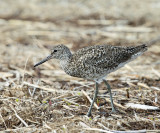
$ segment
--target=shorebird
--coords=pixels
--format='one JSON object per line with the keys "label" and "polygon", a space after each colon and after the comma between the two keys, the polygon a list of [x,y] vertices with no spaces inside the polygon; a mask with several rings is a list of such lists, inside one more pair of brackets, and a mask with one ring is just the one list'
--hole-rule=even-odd
{"label": "shorebird", "polygon": [[58,59],[60,62],[61,67],[65,72],[67,74],[71,76],[77,77],[85,79],[94,80],[95,82],[95,91],[94,96],[88,111],[87,116],[91,116],[91,112],[92,108],[97,96],[98,92],[98,84],[102,81],[104,82],[108,89],[110,96],[112,111],[115,114],[116,110],[114,106],[112,97],[111,88],[106,79],[106,76],[110,73],[122,67],[127,63],[131,61],[139,56],[144,53],[147,49],[147,45],[145,44],[137,46],[121,46],[101,45],[89,46],[81,49],[76,52],[73,55],[70,50],[67,46],[66,46],[62,44],[60,45],[54,46],[52,50],[50,55],[38,63],[33,66],[35,67],[51,59]]}

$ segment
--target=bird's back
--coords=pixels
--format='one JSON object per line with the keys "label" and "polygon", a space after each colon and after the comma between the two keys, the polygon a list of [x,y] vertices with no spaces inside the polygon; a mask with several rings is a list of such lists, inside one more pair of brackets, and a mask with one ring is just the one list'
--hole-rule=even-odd
{"label": "bird's back", "polygon": [[98,45],[86,47],[79,50],[75,53],[73,55],[70,61],[70,66],[69,64],[68,68],[71,68],[70,72],[68,74],[72,76],[89,79],[97,79],[101,78],[105,76],[109,73],[116,70],[137,57],[143,53],[147,50],[147,47],[144,43],[143,45],[135,46],[120,46],[102,45]]}

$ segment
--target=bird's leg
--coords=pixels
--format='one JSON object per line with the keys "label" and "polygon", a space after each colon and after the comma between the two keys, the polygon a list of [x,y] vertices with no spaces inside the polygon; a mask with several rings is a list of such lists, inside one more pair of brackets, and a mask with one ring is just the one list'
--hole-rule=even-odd
{"label": "bird's leg", "polygon": [[112,113],[116,113],[116,110],[114,106],[112,97],[111,88],[107,81],[104,79],[103,80],[106,85],[110,95],[111,106],[112,108]]}
{"label": "bird's leg", "polygon": [[91,116],[91,112],[92,108],[97,96],[98,92],[98,84],[99,83],[95,82],[95,91],[93,99],[87,114],[88,117]]}

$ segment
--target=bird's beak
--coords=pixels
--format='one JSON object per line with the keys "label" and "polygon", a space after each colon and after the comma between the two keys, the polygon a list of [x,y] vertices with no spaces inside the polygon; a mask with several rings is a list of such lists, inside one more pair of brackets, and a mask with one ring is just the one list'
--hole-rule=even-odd
{"label": "bird's beak", "polygon": [[52,58],[52,55],[50,55],[38,63],[33,66],[36,67],[39,65],[40,65],[49,60]]}

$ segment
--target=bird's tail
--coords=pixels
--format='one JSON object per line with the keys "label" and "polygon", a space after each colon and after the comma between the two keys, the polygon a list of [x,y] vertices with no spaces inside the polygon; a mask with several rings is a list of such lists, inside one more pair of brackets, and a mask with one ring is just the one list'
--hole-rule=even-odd
{"label": "bird's tail", "polygon": [[127,48],[127,52],[130,54],[132,59],[134,59],[139,56],[143,54],[147,49],[147,45],[145,44],[140,45],[135,47],[129,47]]}
{"label": "bird's tail", "polygon": [[135,48],[136,52],[143,52],[147,51],[147,47],[149,47],[145,44],[141,44],[143,45],[140,45],[136,47]]}
{"label": "bird's tail", "polygon": [[147,45],[145,44],[140,45],[135,47],[127,47],[127,52],[131,54],[132,55],[139,53],[142,53],[146,51],[147,49]]}

